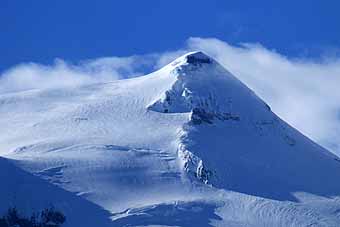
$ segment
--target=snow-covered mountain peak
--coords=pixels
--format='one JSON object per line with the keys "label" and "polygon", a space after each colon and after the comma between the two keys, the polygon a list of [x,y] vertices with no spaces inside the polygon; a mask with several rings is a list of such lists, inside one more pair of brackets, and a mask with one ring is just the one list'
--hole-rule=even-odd
{"label": "snow-covered mountain peak", "polygon": [[[334,168],[340,168],[332,156],[320,148],[313,148],[305,149],[304,146],[312,147],[316,145],[304,138],[278,118],[258,96],[216,61],[200,52],[193,52],[179,58],[165,68],[172,67],[170,71],[160,71],[159,80],[167,82],[168,86],[158,98],[148,106],[148,110],[159,112],[164,117],[178,114],[189,113],[189,119],[183,127],[183,135],[180,139],[178,154],[182,162],[182,168],[191,176],[215,187],[226,188],[233,188],[243,192],[252,193],[257,190],[263,196],[272,196],[278,198],[289,198],[287,191],[304,189],[309,191],[316,189],[313,176],[318,175],[322,180],[321,174],[317,171],[310,173],[313,170],[301,171],[300,166],[318,160],[319,166],[330,165],[329,169]],[[277,193],[280,186],[274,190],[273,184],[280,185],[276,181],[293,183],[288,188]],[[258,182],[252,182],[248,178],[254,171],[260,171]],[[294,178],[288,179],[287,172],[300,172],[301,176]],[[240,181],[238,177],[234,178],[228,174],[237,175],[247,173],[239,178],[248,179],[248,183]],[[336,193],[340,186],[332,184],[328,190]],[[268,166],[276,171],[274,175],[268,174]],[[302,156],[293,164],[291,160],[295,160],[297,154]],[[317,188],[321,194],[325,193],[325,188]],[[266,188],[257,184],[259,183],[272,186]],[[278,163],[278,157],[283,162]],[[315,154],[314,149],[319,151]]]}
{"label": "snow-covered mountain peak", "polygon": [[247,113],[251,112],[254,113],[260,111],[267,111],[268,107],[248,88],[215,60],[202,52],[198,51],[188,53],[180,57],[159,71],[161,76],[166,79],[172,78],[168,85],[167,89],[153,103],[148,106],[149,110],[165,113],[203,113],[209,115],[215,119],[228,118],[238,115],[242,112]]}

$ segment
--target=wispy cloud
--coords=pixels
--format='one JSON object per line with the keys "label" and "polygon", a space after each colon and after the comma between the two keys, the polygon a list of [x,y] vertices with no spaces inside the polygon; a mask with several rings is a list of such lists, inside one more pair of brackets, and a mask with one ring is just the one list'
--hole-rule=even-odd
{"label": "wispy cloud", "polygon": [[13,92],[31,89],[38,89],[55,88],[69,86],[77,86],[92,83],[97,83],[104,82],[131,77],[140,76],[145,72],[144,68],[150,67],[154,62],[152,55],[148,56],[115,57],[108,57],[91,60],[87,60],[74,64],[70,64],[61,59],[56,59],[53,65],[43,65],[35,63],[24,63],[16,66],[4,72],[0,77],[0,93]]}
{"label": "wispy cloud", "polygon": [[17,91],[38,88],[46,88],[68,86],[76,86],[84,84],[103,82],[143,75],[151,69],[156,69],[161,67],[188,51],[201,50],[216,59],[237,77],[253,90],[265,101],[271,106],[273,111],[293,126],[314,140],[336,153],[340,154],[340,96],[340,59],[335,56],[331,58],[328,56],[319,61],[302,58],[290,59],[272,50],[267,49],[259,44],[243,44],[239,46],[234,46],[217,39],[190,38],[184,48],[172,52],[156,53],[142,56],[120,57],[109,57],[83,61],[76,64],[70,64],[62,60],[56,60],[54,64],[49,66],[32,63],[18,65],[3,73],[0,78],[0,93]]}

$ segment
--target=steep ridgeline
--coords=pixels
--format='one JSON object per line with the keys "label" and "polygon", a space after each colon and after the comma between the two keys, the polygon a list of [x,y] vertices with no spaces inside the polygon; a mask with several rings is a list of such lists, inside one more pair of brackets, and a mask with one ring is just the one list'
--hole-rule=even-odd
{"label": "steep ridgeline", "polygon": [[[48,203],[52,203],[62,210],[66,207],[79,207],[84,204],[84,214],[95,213],[102,222],[101,226],[214,226],[335,226],[340,222],[340,163],[339,159],[301,134],[272,113],[269,107],[248,88],[213,59],[200,52],[192,52],[181,57],[159,70],[146,76],[102,84],[95,84],[73,88],[67,87],[57,89],[31,90],[0,95],[0,155],[7,158],[6,163],[0,160],[4,171],[0,179],[3,184],[14,186],[1,188],[2,200],[7,202],[0,205],[0,211],[6,210],[9,203],[23,210],[36,210]],[[72,222],[91,227],[98,219],[76,222],[82,212],[71,213],[68,209],[67,214]],[[13,197],[12,187],[22,187],[14,181],[16,177],[32,191],[39,187],[38,193],[27,194],[21,190],[16,190]],[[42,203],[34,203],[40,193],[44,194]],[[20,172],[18,177],[10,169]],[[111,214],[112,221],[106,222]]]}

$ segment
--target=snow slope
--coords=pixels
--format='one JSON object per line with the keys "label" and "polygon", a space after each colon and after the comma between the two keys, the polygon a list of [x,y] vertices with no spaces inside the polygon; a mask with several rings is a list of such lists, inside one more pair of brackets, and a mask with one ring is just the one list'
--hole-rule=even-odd
{"label": "snow slope", "polygon": [[[40,209],[42,205],[35,202],[35,196],[26,194],[19,190],[20,199],[13,200],[8,194],[12,189],[21,187],[16,183],[31,178],[30,190],[36,189],[44,197],[43,202],[57,203],[65,200],[70,207],[85,207],[78,210],[85,214],[93,212],[91,221],[83,221],[82,226],[93,226],[94,221],[101,226],[313,226],[337,226],[340,222],[340,163],[339,159],[301,134],[277,117],[263,101],[214,60],[200,52],[193,52],[185,55],[152,74],[137,78],[74,88],[35,90],[0,95],[0,155],[9,159],[0,163],[2,170],[1,182],[11,186],[1,189],[3,199],[9,202],[0,205],[0,209],[4,210],[10,202],[28,209]],[[78,214],[67,213],[75,223],[82,220]],[[71,221],[67,226],[75,226]]]}
{"label": "snow slope", "polygon": [[17,207],[20,212],[28,216],[32,214],[33,212],[48,208],[52,205],[63,212],[67,217],[68,226],[80,226],[84,225],[93,226],[111,226],[111,221],[109,220],[110,214],[102,208],[70,192],[64,190],[34,176],[20,169],[4,158],[0,158],[0,177],[1,181],[0,194],[0,202],[1,200],[0,210],[1,214],[5,213],[9,207]]}

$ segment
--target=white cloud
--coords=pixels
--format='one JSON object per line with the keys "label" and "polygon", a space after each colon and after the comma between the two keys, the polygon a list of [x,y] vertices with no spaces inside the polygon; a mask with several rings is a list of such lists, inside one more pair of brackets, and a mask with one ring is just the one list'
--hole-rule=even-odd
{"label": "white cloud", "polygon": [[77,86],[85,84],[103,82],[142,75],[143,73],[143,67],[146,67],[153,63],[151,56],[132,56],[130,57],[109,57],[83,61],[77,64],[70,64],[60,59],[55,60],[54,64],[49,66],[33,63],[26,63],[18,65],[4,72],[0,77],[0,93],[12,92],[33,89],[37,89],[54,88],[68,86]]}
{"label": "white cloud", "polygon": [[253,90],[265,101],[271,106],[273,111],[293,126],[314,140],[340,155],[340,107],[340,60],[335,58],[325,58],[318,62],[306,59],[290,59],[272,50],[267,49],[259,44],[243,44],[239,46],[232,46],[222,41],[215,39],[190,38],[185,48],[176,51],[139,56],[123,57],[109,57],[84,61],[77,64],[70,64],[58,59],[53,65],[47,66],[31,63],[19,65],[3,73],[0,78],[0,93],[37,88],[44,88],[66,86],[75,86],[90,83],[96,83],[142,75],[152,69],[158,68],[166,64],[188,51],[201,50],[216,59],[237,77]]}

